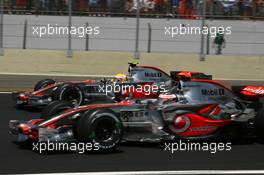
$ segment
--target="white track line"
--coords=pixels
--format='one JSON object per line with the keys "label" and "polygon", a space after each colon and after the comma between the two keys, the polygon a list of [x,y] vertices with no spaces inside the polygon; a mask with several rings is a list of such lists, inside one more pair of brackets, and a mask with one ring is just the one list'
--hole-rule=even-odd
{"label": "white track line", "polygon": [[13,92],[0,92],[0,94],[11,94]]}
{"label": "white track line", "polygon": [[[115,76],[113,75],[93,75],[77,74],[60,73],[51,74],[47,73],[12,73],[0,72],[0,75],[13,75],[30,76],[55,76],[72,77],[92,77],[99,78],[103,77],[108,78],[112,78]],[[241,79],[225,78],[214,78],[217,80],[222,80],[239,81],[264,81],[264,77],[263,79],[247,79],[239,78]]]}
{"label": "white track line", "polygon": [[[137,171],[111,172],[92,172],[74,173],[56,173],[38,174],[40,175],[156,175],[160,174],[164,175],[183,174],[263,174],[264,172],[264,170],[196,170],[193,170],[189,171]],[[36,175],[38,175],[37,174],[33,174]]]}

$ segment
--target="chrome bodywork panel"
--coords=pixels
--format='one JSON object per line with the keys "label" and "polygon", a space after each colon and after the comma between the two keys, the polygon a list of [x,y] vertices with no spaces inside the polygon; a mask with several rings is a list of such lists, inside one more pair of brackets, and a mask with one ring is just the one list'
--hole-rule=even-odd
{"label": "chrome bodywork panel", "polygon": [[[223,120],[227,119],[236,122],[246,122],[251,119],[256,115],[255,111],[247,106],[227,89],[217,84],[206,82],[191,82],[180,82],[176,90],[175,99],[166,100],[161,98],[155,99],[133,100],[127,101],[127,104],[120,103],[110,104],[102,107],[114,111],[119,117],[123,125],[124,131],[123,140],[140,141],[148,141],[152,142],[173,139],[176,135],[166,130],[168,123],[172,124],[174,118],[185,113],[194,113],[198,110],[209,104],[217,104],[217,107],[220,108],[220,115],[212,120]],[[101,105],[89,105],[87,106],[83,106],[77,107],[65,114],[61,114],[43,122],[38,125],[39,137],[42,141],[50,140],[51,141],[65,141],[74,139],[73,129],[71,128],[66,129],[60,128],[64,123],[64,121],[69,121],[73,122],[85,112],[91,109],[100,109]],[[20,133],[17,131],[18,121],[11,121],[9,127],[12,133],[16,134]],[[46,124],[53,121],[62,123],[55,129],[50,129],[44,128]],[[211,113],[204,117],[211,117]]]}

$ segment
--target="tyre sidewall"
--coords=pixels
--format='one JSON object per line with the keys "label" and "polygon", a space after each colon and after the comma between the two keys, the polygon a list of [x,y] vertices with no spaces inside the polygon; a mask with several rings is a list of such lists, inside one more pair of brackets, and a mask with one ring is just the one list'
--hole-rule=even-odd
{"label": "tyre sidewall", "polygon": [[41,117],[42,118],[46,120],[51,118],[53,116],[65,110],[70,109],[74,107],[73,104],[67,101],[55,101],[51,103],[47,106],[46,106],[42,112]]}
{"label": "tyre sidewall", "polygon": [[80,106],[82,103],[84,99],[84,96],[82,91],[78,86],[71,84],[65,84],[61,86],[57,89],[57,90],[54,96],[55,101],[56,100],[65,101],[67,101],[62,98],[64,98],[63,96],[66,90],[73,89],[77,91],[78,91],[79,97],[80,95],[80,99],[77,103],[76,106]]}
{"label": "tyre sidewall", "polygon": [[257,115],[255,119],[255,125],[256,133],[259,138],[264,141],[264,108],[260,110]]}
{"label": "tyre sidewall", "polygon": [[[85,113],[78,123],[77,127],[78,133],[77,131],[78,136],[78,140],[82,142],[91,142],[94,144],[98,144],[100,148],[100,150],[112,150],[116,148],[120,142],[122,138],[123,134],[123,128],[121,124],[120,120],[115,113],[110,110],[96,110],[94,111],[89,111]],[[100,122],[105,121],[106,121],[110,122],[117,127],[115,130],[116,132],[113,137],[114,139],[111,141],[104,142],[100,142],[95,138],[90,138],[90,135],[95,132],[96,128]]]}
{"label": "tyre sidewall", "polygon": [[56,81],[52,79],[45,79],[40,81],[35,85],[34,90],[35,91],[37,91],[46,87],[49,85],[56,83]]}

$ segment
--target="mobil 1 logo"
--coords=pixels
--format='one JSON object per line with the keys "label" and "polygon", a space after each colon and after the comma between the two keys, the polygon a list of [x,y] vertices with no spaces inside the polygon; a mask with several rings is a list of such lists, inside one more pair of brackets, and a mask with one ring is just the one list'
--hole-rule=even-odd
{"label": "mobil 1 logo", "polygon": [[218,89],[201,89],[201,91],[202,95],[207,96],[221,96],[225,95],[225,89],[221,88],[216,88]]}

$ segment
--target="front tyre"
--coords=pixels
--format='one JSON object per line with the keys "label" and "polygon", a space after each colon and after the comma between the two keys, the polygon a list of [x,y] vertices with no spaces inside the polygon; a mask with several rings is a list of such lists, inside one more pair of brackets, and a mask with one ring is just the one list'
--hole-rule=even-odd
{"label": "front tyre", "polygon": [[257,136],[263,141],[264,141],[264,107],[263,109],[259,111],[255,119],[255,127]]}
{"label": "front tyre", "polygon": [[53,116],[57,115],[62,112],[68,109],[70,109],[74,107],[75,106],[71,103],[67,101],[54,101],[49,104],[49,105],[45,107],[43,111],[42,110],[41,118],[47,120],[49,119]]}
{"label": "front tyre", "polygon": [[66,101],[70,102],[76,106],[80,106],[82,104],[84,96],[81,89],[77,86],[73,84],[65,84],[61,86],[60,86],[55,93],[54,98],[56,100],[62,101]]}
{"label": "front tyre", "polygon": [[40,81],[35,85],[34,90],[35,91],[37,91],[46,87],[52,84],[56,83],[56,81],[52,79],[45,79]]}
{"label": "front tyre", "polygon": [[121,121],[113,111],[106,109],[97,109],[99,110],[86,111],[80,119],[77,124],[76,133],[77,140],[80,142],[97,144],[99,148],[99,151],[113,151],[119,144],[122,138],[123,134],[123,129]]}

